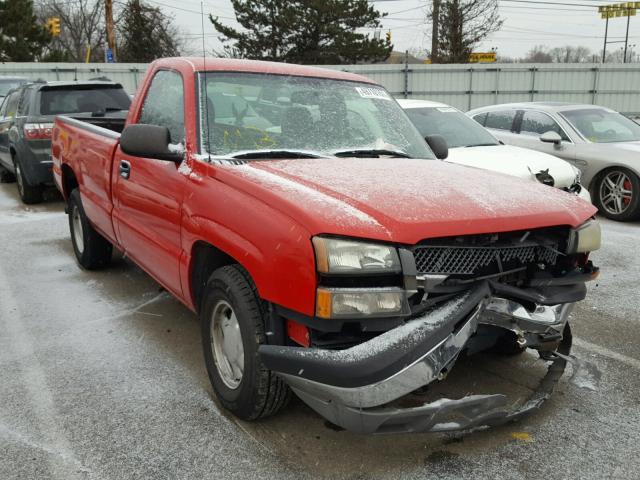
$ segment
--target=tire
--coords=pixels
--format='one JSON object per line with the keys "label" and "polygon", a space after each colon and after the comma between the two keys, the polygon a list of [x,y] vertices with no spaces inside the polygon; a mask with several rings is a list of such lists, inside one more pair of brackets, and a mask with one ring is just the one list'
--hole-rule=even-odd
{"label": "tire", "polygon": [[70,195],[68,204],[69,218],[69,225],[72,243],[76,258],[80,266],[89,270],[99,269],[107,266],[111,262],[113,248],[112,244],[93,228],[89,222],[82,205],[79,189],[74,189]]}
{"label": "tire", "polygon": [[594,196],[596,205],[602,215],[613,220],[622,221],[629,221],[640,217],[640,178],[634,173],[626,168],[616,167],[603,172],[598,176],[594,186]]}
{"label": "tire", "polygon": [[21,163],[18,158],[14,159],[15,170],[15,174],[19,195],[24,204],[35,204],[43,202],[43,187],[40,185],[31,185],[28,181],[24,174],[24,170],[21,165]]}
{"label": "tire", "polygon": [[15,182],[16,179],[14,175],[8,170],[4,167],[0,166],[0,183],[11,183]]}
{"label": "tire", "polygon": [[[264,367],[259,357],[258,348],[266,339],[264,328],[266,312],[264,303],[258,296],[256,288],[247,272],[238,265],[230,265],[216,270],[209,279],[205,289],[200,316],[203,347],[206,367],[214,392],[223,406],[236,416],[244,420],[255,420],[273,415],[282,409],[288,402],[291,396],[291,391],[284,381],[274,373]],[[223,323],[227,325],[224,331],[227,335],[221,335]],[[220,341],[221,338],[229,339],[229,343]],[[239,353],[238,345],[242,345],[242,354]]]}

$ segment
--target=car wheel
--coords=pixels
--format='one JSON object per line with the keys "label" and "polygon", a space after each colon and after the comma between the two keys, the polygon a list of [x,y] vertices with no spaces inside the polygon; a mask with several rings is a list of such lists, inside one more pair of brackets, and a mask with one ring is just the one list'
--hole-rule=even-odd
{"label": "car wheel", "polygon": [[111,262],[113,248],[112,244],[93,228],[89,222],[83,209],[79,189],[74,189],[70,196],[68,204],[70,232],[74,251],[77,260],[81,267],[91,270],[101,268],[106,266]]}
{"label": "car wheel", "polygon": [[41,203],[43,200],[43,189],[41,185],[31,185],[28,181],[24,174],[24,171],[19,160],[15,158],[15,174],[19,195],[24,204],[32,204]]}
{"label": "car wheel", "polygon": [[1,166],[0,167],[0,183],[11,183],[15,181],[15,177],[10,171],[5,168]]}
{"label": "car wheel", "polygon": [[291,395],[290,389],[279,376],[264,367],[258,353],[258,347],[266,341],[264,329],[266,312],[262,301],[258,296],[256,288],[247,272],[238,265],[221,267],[213,273],[206,285],[200,315],[202,338],[206,367],[214,392],[223,406],[239,418],[246,420],[254,420],[275,414],[286,405]]}
{"label": "car wheel", "polygon": [[605,216],[611,219],[621,221],[627,221],[632,220],[640,216],[640,180],[637,175],[625,168],[616,168],[607,170],[600,175],[595,186],[595,195],[599,211]]}

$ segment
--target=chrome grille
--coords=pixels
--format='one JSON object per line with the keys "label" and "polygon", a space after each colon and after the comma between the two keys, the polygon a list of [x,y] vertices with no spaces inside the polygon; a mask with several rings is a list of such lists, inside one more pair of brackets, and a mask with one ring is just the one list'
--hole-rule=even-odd
{"label": "chrome grille", "polygon": [[414,255],[418,274],[457,274],[472,275],[479,270],[492,264],[499,265],[515,260],[521,265],[535,262],[554,265],[558,254],[556,248],[538,245],[522,245],[519,246],[481,247],[459,246],[419,246],[414,248]]}

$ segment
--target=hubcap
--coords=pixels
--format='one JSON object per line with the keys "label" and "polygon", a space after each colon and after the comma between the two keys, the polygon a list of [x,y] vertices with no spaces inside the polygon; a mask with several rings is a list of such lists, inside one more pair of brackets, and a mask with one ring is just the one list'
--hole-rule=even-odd
{"label": "hubcap", "polygon": [[210,326],[211,340],[211,347],[215,364],[218,372],[225,385],[231,389],[237,389],[242,380],[244,368],[244,352],[240,327],[235,313],[229,303],[221,299],[213,309]]}
{"label": "hubcap", "polygon": [[618,171],[612,171],[605,176],[600,184],[600,197],[602,208],[610,214],[618,215],[623,213],[629,208],[634,194],[632,187],[632,183],[629,177],[624,172]]}
{"label": "hubcap", "polygon": [[81,255],[83,253],[84,247],[83,228],[79,209],[77,205],[74,205],[71,215],[73,228],[73,235],[75,244],[78,251]]}

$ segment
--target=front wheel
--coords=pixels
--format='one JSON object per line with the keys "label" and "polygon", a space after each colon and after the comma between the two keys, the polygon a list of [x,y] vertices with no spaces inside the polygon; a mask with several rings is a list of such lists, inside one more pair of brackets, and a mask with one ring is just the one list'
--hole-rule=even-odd
{"label": "front wheel", "polygon": [[106,266],[110,263],[112,256],[112,244],[104,238],[101,234],[97,232],[89,222],[83,208],[79,190],[75,189],[70,195],[68,204],[70,232],[75,255],[78,262],[83,268],[91,270],[101,268]]}
{"label": "front wheel", "polygon": [[15,181],[15,175],[13,174],[8,170],[4,167],[0,166],[0,183],[11,183]]}
{"label": "front wheel", "polygon": [[224,407],[238,417],[245,420],[253,420],[273,415],[286,405],[291,395],[289,388],[279,376],[264,367],[258,353],[258,347],[265,342],[264,321],[266,314],[263,303],[259,298],[254,284],[246,271],[237,265],[221,267],[213,273],[206,286],[200,315],[205,363],[214,392]]}
{"label": "front wheel", "polygon": [[41,185],[31,185],[26,177],[25,177],[23,168],[19,160],[15,158],[15,174],[19,195],[24,204],[32,204],[41,203],[43,200],[43,189]]}
{"label": "front wheel", "polygon": [[596,204],[602,214],[611,219],[621,221],[627,221],[632,220],[640,216],[640,180],[637,175],[625,168],[620,167],[605,171],[598,179],[595,186],[595,194]]}

